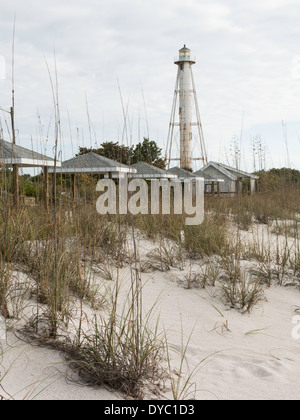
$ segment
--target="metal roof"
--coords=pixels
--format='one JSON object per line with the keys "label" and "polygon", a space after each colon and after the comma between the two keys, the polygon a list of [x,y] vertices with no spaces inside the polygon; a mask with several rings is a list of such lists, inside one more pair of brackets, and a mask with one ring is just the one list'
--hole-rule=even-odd
{"label": "metal roof", "polygon": [[[42,167],[46,166],[50,167],[54,167],[54,159],[31,150],[25,148],[18,145],[14,145],[11,143],[0,139],[0,166],[2,165],[7,167],[11,167],[13,165],[17,165],[21,167]],[[56,166],[60,166],[59,161]]]}
{"label": "metal roof", "polygon": [[199,177],[204,178],[204,174],[200,174],[194,173],[191,172],[186,170],[179,167],[175,167],[173,168],[172,168],[167,171],[168,173],[176,175],[179,179],[194,179]]}
{"label": "metal roof", "polygon": [[202,169],[194,173],[194,175],[199,176],[205,177],[204,178],[207,183],[208,182],[224,182],[224,179],[218,178],[214,178],[211,176],[207,174],[206,174]]}
{"label": "metal roof", "polygon": [[190,51],[190,49],[186,47],[186,44],[184,44],[184,47],[179,50],[181,52]]}
{"label": "metal roof", "polygon": [[205,174],[205,172],[209,167],[213,167],[214,168],[226,177],[232,180],[233,181],[237,181],[237,176],[230,172],[226,169],[220,164],[215,162],[210,162],[202,168],[202,170]]}
{"label": "metal roof", "polygon": [[139,162],[137,163],[132,165],[132,169],[133,167],[137,172],[136,174],[132,175],[129,176],[133,178],[155,179],[159,178],[172,179],[177,178],[177,176],[157,167],[156,167],[145,162]]}
{"label": "metal roof", "polygon": [[238,177],[249,178],[247,177],[254,179],[259,179],[259,177],[250,173],[248,173],[244,171],[234,168],[224,164],[221,164],[221,166],[230,172],[237,175]]}
{"label": "metal roof", "polygon": [[[90,174],[95,173],[95,174],[116,173],[124,173],[135,172],[135,170],[126,165],[122,164],[118,162],[97,154],[93,152],[89,152],[89,153],[78,156],[63,162],[61,166],[57,171],[57,173],[68,174],[80,174],[86,173]],[[53,169],[48,172],[52,173]]]}
{"label": "metal roof", "polygon": [[202,170],[204,173],[206,169],[210,167],[214,167],[216,169],[228,178],[234,181],[237,181],[239,177],[245,178],[258,179],[260,178],[256,176],[251,174],[226,165],[210,161],[207,165],[206,164]]}

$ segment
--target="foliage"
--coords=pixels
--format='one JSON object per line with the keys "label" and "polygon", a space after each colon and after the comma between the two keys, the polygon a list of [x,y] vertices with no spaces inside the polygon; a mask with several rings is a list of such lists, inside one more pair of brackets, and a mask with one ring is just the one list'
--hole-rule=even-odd
{"label": "foliage", "polygon": [[294,169],[284,168],[276,169],[274,168],[268,171],[262,171],[255,173],[260,177],[259,182],[259,191],[274,191],[279,188],[286,188],[289,186],[300,186],[300,171]]}
{"label": "foliage", "polygon": [[141,161],[163,168],[165,167],[165,163],[162,157],[162,149],[160,149],[155,141],[151,141],[145,137],[143,141],[139,143],[135,146],[130,146],[121,145],[117,142],[105,142],[101,144],[100,148],[93,148],[79,147],[79,153],[77,156],[92,152],[127,165],[133,164]]}
{"label": "foliage", "polygon": [[157,145],[155,141],[150,141],[149,139],[145,138],[144,137],[144,141],[141,143],[137,144],[134,150],[134,154],[133,158],[134,162],[142,161],[159,167],[164,169],[165,167],[165,162],[163,158],[162,157],[162,149],[160,149]]}
{"label": "foliage", "polygon": [[124,145],[121,145],[117,142],[105,142],[101,144],[100,148],[95,148],[97,149],[92,148],[80,147],[78,156],[86,154],[92,152],[113,160],[115,160],[123,164],[129,165],[128,164],[132,163],[133,155],[133,147],[129,147]]}

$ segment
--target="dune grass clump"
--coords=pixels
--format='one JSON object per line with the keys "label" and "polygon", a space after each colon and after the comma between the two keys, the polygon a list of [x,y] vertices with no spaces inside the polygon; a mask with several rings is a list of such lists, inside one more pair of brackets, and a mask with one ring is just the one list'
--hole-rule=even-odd
{"label": "dune grass clump", "polygon": [[185,215],[162,215],[164,214],[156,215],[150,215],[138,215],[134,217],[134,221],[135,227],[141,231],[146,237],[152,240],[161,240],[161,238],[170,239],[178,242],[182,230],[185,225]]}
{"label": "dune grass clump", "polygon": [[[126,244],[128,228],[128,221],[123,221],[114,217],[100,217],[92,205],[76,206],[67,209],[62,205],[56,207],[55,215],[45,209],[26,209],[24,218],[9,219],[9,228],[11,233],[7,236],[12,242],[7,260],[18,261],[33,281],[31,288],[31,295],[36,298],[36,305],[30,318],[22,331],[28,339],[37,339],[40,344],[49,345],[64,352],[85,382],[97,385],[105,385],[135,397],[141,395],[145,381],[154,381],[159,374],[162,344],[156,328],[151,328],[150,315],[142,316],[142,303],[139,274],[136,268],[132,268],[132,284],[128,298],[121,313],[118,298],[118,284],[115,296],[111,296],[105,291],[105,304],[98,313],[93,322],[89,319],[84,327],[86,313],[83,308],[83,300],[95,309],[96,296],[101,298],[93,288],[92,271],[97,272],[97,266],[104,275],[104,281],[110,280],[114,286],[115,277],[126,258]],[[8,267],[2,255],[0,275],[0,286],[4,285],[3,292],[0,287],[0,308],[5,316],[9,317],[7,297],[10,272],[3,269]],[[70,320],[73,326],[70,331]]]}
{"label": "dune grass clump", "polygon": [[244,194],[234,197],[223,197],[217,200],[207,197],[205,202],[206,212],[213,212],[216,214],[220,214],[233,216],[238,220],[240,216],[240,221],[247,226],[251,219],[261,224],[265,224],[269,225],[273,220],[290,220],[299,221],[300,209],[300,188],[296,185],[279,185],[273,189],[262,189],[258,192],[252,195]]}
{"label": "dune grass clump", "polygon": [[[291,256],[290,261],[290,267],[293,272],[294,276],[296,276],[300,279],[300,253],[299,244],[296,245],[299,245],[295,247],[294,252]],[[300,280],[299,281],[300,284]]]}
{"label": "dune grass clump", "polygon": [[40,321],[49,325],[48,336],[54,339],[57,337],[59,326],[62,324],[66,325],[70,317],[71,303],[71,290],[78,281],[77,279],[79,275],[78,266],[76,259],[72,253],[68,252],[63,242],[60,242],[57,247],[53,240],[49,240],[42,243],[35,244],[35,246],[27,260],[27,265],[29,272],[36,282],[36,293],[39,304],[43,305],[42,313],[39,313],[40,319],[36,318],[37,325],[36,328],[38,331],[38,325]]}
{"label": "dune grass clump", "polygon": [[1,257],[0,255],[0,315],[6,319],[10,319],[10,313],[8,305],[9,301],[9,293],[10,285],[12,281],[11,277],[11,273],[9,267],[4,264],[2,255]]}
{"label": "dune grass clump", "polygon": [[261,280],[259,278],[255,279],[241,268],[240,260],[234,256],[229,256],[223,260],[223,267],[225,271],[221,288],[222,292],[222,299],[225,304],[229,304],[231,308],[237,309],[243,312],[249,312],[260,302],[264,300],[264,290],[261,284]]}
{"label": "dune grass clump", "polygon": [[292,221],[292,223],[286,223],[280,224],[276,223],[276,224],[272,229],[272,233],[276,235],[280,235],[286,237],[295,238],[299,238],[300,234],[300,229],[299,231],[300,226],[299,222],[295,221]]}
{"label": "dune grass clump", "polygon": [[252,215],[249,211],[245,209],[241,209],[241,211],[237,212],[234,217],[234,219],[236,223],[238,228],[245,231],[248,231],[252,225],[253,222]]}
{"label": "dune grass clump", "polygon": [[228,278],[226,282],[224,283],[222,288],[223,294],[222,298],[225,303],[230,305],[231,307],[242,311],[243,312],[249,312],[260,302],[264,300],[264,291],[260,283],[259,279],[254,280],[243,273],[239,279]]}
{"label": "dune grass clump", "polygon": [[21,258],[21,251],[23,243],[30,238],[30,222],[27,211],[23,209],[21,209],[18,211],[8,206],[6,206],[2,203],[0,203],[0,253],[5,263],[18,263]]}
{"label": "dune grass clump", "polygon": [[227,254],[229,246],[228,235],[228,226],[226,220],[221,217],[215,217],[212,215],[207,215],[202,225],[198,226],[184,226],[184,246],[190,258],[195,259],[202,258],[214,255],[222,255]]}
{"label": "dune grass clump", "polygon": [[22,260],[24,242],[30,237],[30,225],[27,212],[23,209],[16,211],[12,208],[1,201],[0,204],[0,314],[6,319],[10,318],[14,315],[18,315],[20,308],[17,306],[23,306],[21,302],[24,298],[27,291],[25,284],[18,284],[13,277],[13,265],[21,262]]}
{"label": "dune grass clump", "polygon": [[94,205],[88,204],[82,208],[80,207],[74,209],[72,216],[74,235],[81,241],[82,245],[89,249],[93,250],[99,247],[111,256],[116,257],[119,251],[125,245],[125,236],[126,232],[125,229],[119,229],[118,219],[113,216],[101,216],[98,214]]}
{"label": "dune grass clump", "polygon": [[[135,292],[123,305],[118,303],[118,290],[110,302],[110,311],[107,315],[95,316],[92,328],[87,332],[81,331],[79,335],[81,337],[80,341],[76,340],[73,345],[66,348],[66,353],[71,365],[85,383],[96,386],[106,386],[136,398],[142,398],[145,385],[156,381],[163,373],[161,362],[163,355],[163,342],[158,333],[158,327],[152,327],[152,309],[143,317],[139,314],[140,309],[138,305],[140,298]],[[117,310],[122,307],[121,313]]]}
{"label": "dune grass clump", "polygon": [[147,254],[148,260],[142,265],[142,269],[144,272],[157,270],[163,272],[169,271],[172,267],[182,269],[183,267],[183,263],[182,250],[180,244],[176,244],[166,239],[162,239],[157,247]]}

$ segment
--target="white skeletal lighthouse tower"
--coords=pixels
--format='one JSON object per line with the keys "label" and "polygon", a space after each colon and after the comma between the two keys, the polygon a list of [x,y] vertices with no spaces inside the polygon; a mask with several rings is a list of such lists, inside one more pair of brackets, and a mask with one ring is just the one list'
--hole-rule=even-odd
{"label": "white skeletal lighthouse tower", "polygon": [[[198,102],[192,70],[192,66],[196,61],[191,56],[190,51],[185,45],[179,52],[179,56],[175,60],[175,64],[178,65],[178,70],[171,116],[166,154],[166,160],[169,168],[171,160],[180,160],[180,168],[193,171],[193,160],[201,160],[204,166],[207,162],[207,157],[199,111]],[[180,136],[180,159],[172,157],[175,144],[174,137],[175,126],[179,126]],[[197,127],[201,157],[193,157],[193,152],[199,149],[193,137],[193,127]],[[179,122],[175,122],[177,111],[179,115]],[[178,107],[178,94],[179,96],[179,110]],[[195,120],[193,122],[193,115]]]}

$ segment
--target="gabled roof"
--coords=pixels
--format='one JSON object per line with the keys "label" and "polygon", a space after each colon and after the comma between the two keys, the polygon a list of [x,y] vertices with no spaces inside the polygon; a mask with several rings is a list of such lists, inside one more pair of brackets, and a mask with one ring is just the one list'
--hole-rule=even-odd
{"label": "gabled roof", "polygon": [[179,167],[175,167],[168,170],[167,173],[176,175],[179,179],[194,179],[198,177],[204,178],[204,174],[199,174],[199,175],[186,170]]}
{"label": "gabled roof", "polygon": [[[92,174],[90,173],[101,174],[117,172],[116,173],[124,172],[122,173],[136,172],[128,166],[107,158],[103,156],[97,154],[93,152],[89,152],[89,153],[77,156],[68,160],[63,162],[61,168],[56,172],[60,173],[81,174],[85,173]],[[54,171],[51,170],[50,173]]]}
{"label": "gabled roof", "polygon": [[163,178],[168,179],[172,178],[177,178],[177,176],[157,167],[156,167],[145,162],[136,162],[138,163],[132,165],[132,169],[133,168],[138,172],[135,174],[130,176],[134,178],[154,179]]}
{"label": "gabled roof", "polygon": [[[49,157],[25,148],[0,139],[0,166],[2,165],[7,166],[18,165],[22,167],[41,167],[45,166],[54,167],[54,159]],[[59,162],[57,162],[57,166],[61,166]]]}
{"label": "gabled roof", "polygon": [[258,179],[260,178],[254,175],[223,164],[218,163],[210,161],[207,165],[203,166],[205,167],[201,170],[205,172],[206,168],[213,167],[224,175],[230,179],[234,181],[237,181],[239,177],[245,178]]}
{"label": "gabled roof", "polygon": [[224,179],[220,178],[214,178],[208,174],[207,175],[204,171],[203,173],[203,169],[200,170],[194,173],[194,175],[204,177],[205,181],[208,182],[224,182]]}
{"label": "gabled roof", "polygon": [[213,167],[225,176],[234,181],[237,181],[237,176],[236,176],[223,167],[224,166],[218,163],[214,162],[211,161],[202,168],[202,171],[205,172],[205,170],[209,168],[209,167]]}
{"label": "gabled roof", "polygon": [[248,177],[254,179],[259,179],[259,177],[257,176],[246,172],[235,168],[233,168],[227,165],[222,164],[223,167],[229,171],[235,174],[239,177],[241,176],[244,177]]}

